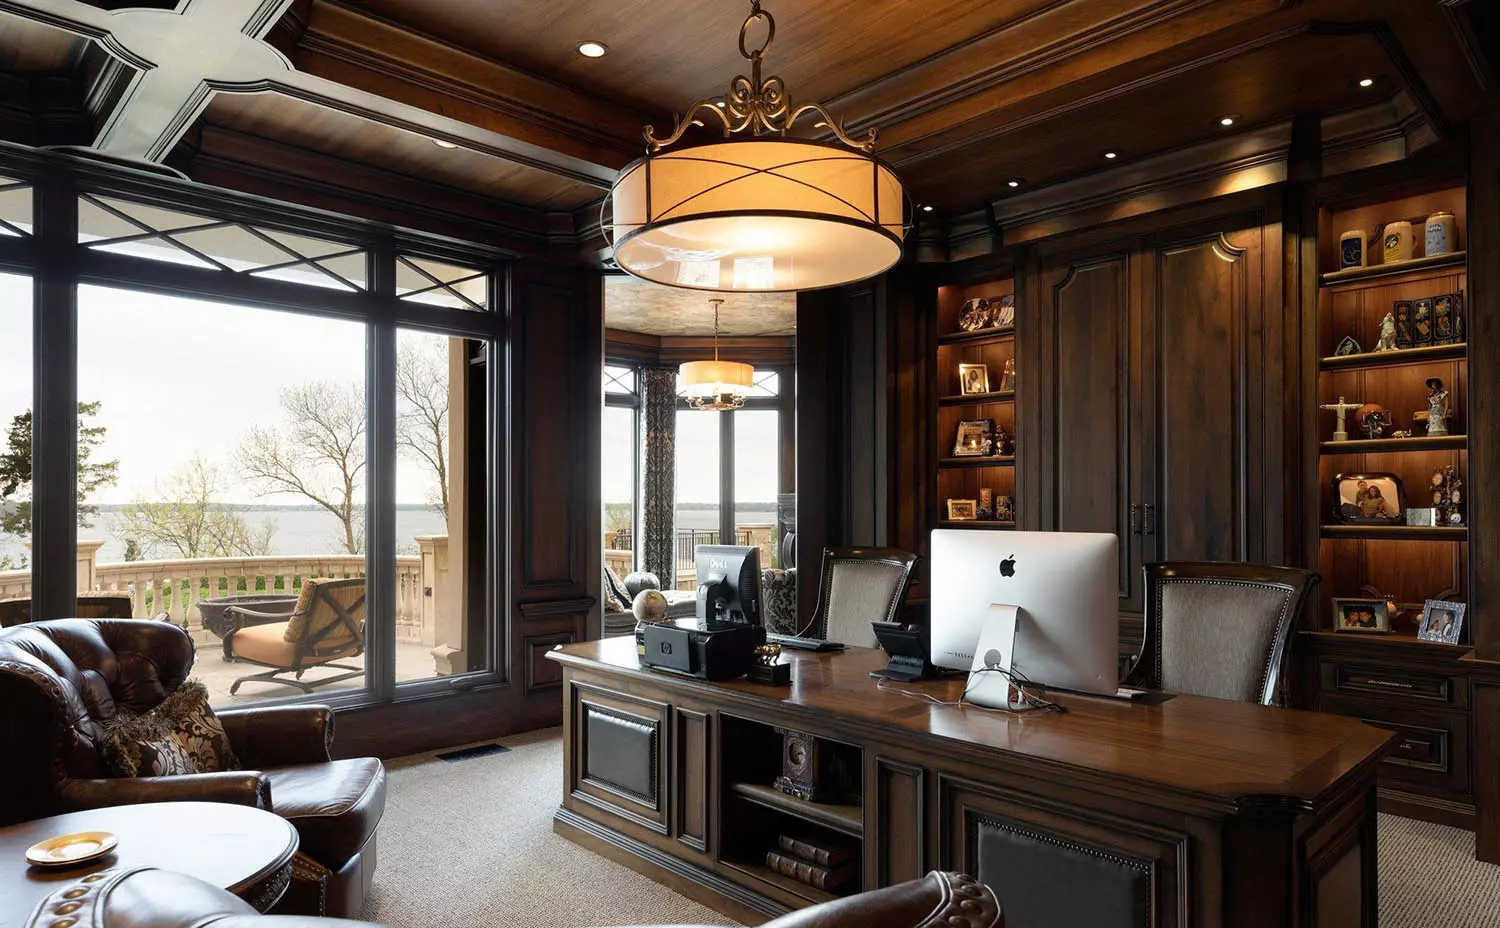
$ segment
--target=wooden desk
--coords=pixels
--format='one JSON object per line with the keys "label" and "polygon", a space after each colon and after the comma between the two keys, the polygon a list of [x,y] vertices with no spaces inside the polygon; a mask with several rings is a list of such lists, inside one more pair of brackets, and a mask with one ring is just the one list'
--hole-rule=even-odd
{"label": "wooden desk", "polygon": [[[751,921],[832,897],[767,870],[764,855],[787,830],[859,842],[860,886],[869,890],[943,868],[969,872],[994,887],[1007,911],[1007,928],[1171,928],[1175,926],[1372,926],[1376,925],[1375,764],[1393,735],[1348,718],[1186,696],[1150,706],[1065,696],[1066,713],[1010,714],[936,703],[957,701],[964,679],[881,686],[867,674],[886,663],[882,652],[855,648],[841,654],[791,653],[793,685],[776,689],[741,681],[714,683],[645,671],[637,663],[631,637],[563,646],[548,655],[564,665],[564,793],[554,830],[733,916]],[[779,726],[814,735],[856,769],[855,796],[841,803],[809,805],[766,790],[780,770]]]}

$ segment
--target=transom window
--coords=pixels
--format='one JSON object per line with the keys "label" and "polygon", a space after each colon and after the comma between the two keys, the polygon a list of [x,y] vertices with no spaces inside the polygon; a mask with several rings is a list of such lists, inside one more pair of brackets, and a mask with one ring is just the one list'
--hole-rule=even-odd
{"label": "transom window", "polygon": [[32,234],[33,220],[32,190],[30,184],[8,177],[0,176],[0,237],[28,237]]}

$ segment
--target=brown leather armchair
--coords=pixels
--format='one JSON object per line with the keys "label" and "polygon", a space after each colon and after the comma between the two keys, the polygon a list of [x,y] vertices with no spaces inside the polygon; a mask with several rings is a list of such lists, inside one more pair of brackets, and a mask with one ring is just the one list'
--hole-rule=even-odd
{"label": "brown leather armchair", "polygon": [[110,778],[98,746],[101,727],[122,710],[139,713],[154,707],[187,679],[196,652],[186,632],[170,623],[144,620],[67,619],[29,624],[0,632],[0,743],[6,746],[7,760],[0,768],[0,825],[82,809],[135,803],[192,800],[240,803],[272,811],[291,821],[301,842],[292,884],[280,910],[302,913],[343,915],[357,913],[375,870],[375,830],[385,806],[385,771],[375,758],[332,759],[333,715],[327,706],[309,705],[224,710],[217,713],[244,770],[168,777]]}
{"label": "brown leather armchair", "polygon": [[[94,928],[353,928],[370,928],[370,923],[338,919],[259,916],[251,906],[231,894],[190,876],[159,869],[104,871],[77,883],[64,884],[39,906],[27,928],[52,928],[60,917]],[[767,923],[763,928],[1004,928],[1004,919],[993,892],[961,874],[934,871],[923,878],[799,910]]]}

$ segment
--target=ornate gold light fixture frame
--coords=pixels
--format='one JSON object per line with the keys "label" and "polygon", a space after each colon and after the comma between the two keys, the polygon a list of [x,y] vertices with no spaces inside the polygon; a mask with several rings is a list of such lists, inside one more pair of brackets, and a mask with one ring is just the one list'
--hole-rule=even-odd
{"label": "ornate gold light fixture frame", "polygon": [[[736,75],[724,97],[695,101],[668,135],[658,138],[654,127],[645,127],[646,155],[623,169],[611,189],[612,227],[616,261],[628,273],[656,283],[701,290],[771,292],[822,288],[858,281],[882,272],[899,261],[906,228],[906,196],[892,169],[873,154],[876,129],[854,139],[820,102],[795,104],[782,77],[763,75],[765,55],[776,35],[775,19],[755,0],[738,34],[739,53],[750,62],[750,75]],[[724,141],[673,150],[692,127],[721,126]],[[834,139],[826,142],[794,138],[788,132],[811,117],[813,129],[827,129]],[[767,34],[758,48],[747,47],[751,28],[763,23]]]}

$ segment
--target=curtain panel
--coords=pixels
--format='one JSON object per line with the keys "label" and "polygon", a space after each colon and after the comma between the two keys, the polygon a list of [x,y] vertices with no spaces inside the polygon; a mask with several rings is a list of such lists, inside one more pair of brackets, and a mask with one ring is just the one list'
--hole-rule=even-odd
{"label": "curtain panel", "polygon": [[677,406],[676,368],[643,368],[641,372],[644,439],[641,443],[643,459],[640,471],[643,476],[643,526],[641,542],[641,568],[657,575],[663,589],[675,589],[675,429]]}

